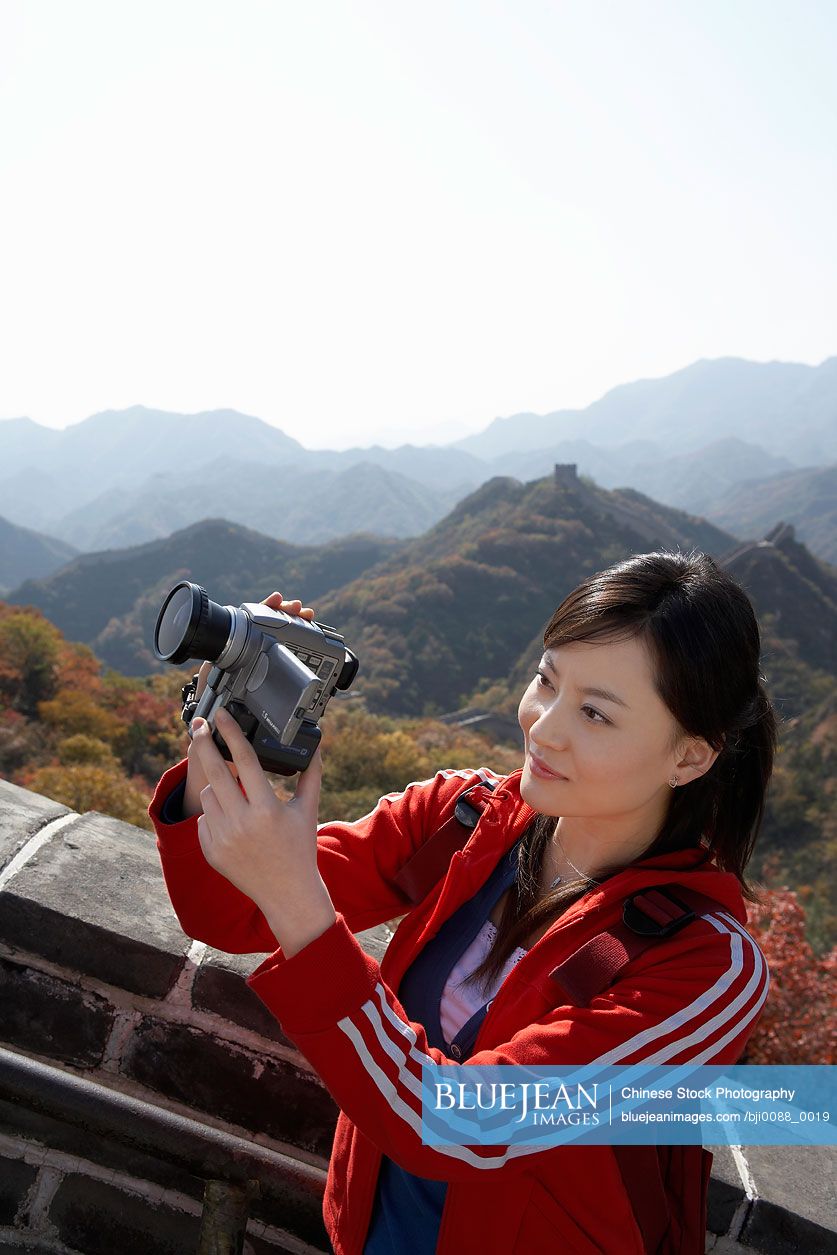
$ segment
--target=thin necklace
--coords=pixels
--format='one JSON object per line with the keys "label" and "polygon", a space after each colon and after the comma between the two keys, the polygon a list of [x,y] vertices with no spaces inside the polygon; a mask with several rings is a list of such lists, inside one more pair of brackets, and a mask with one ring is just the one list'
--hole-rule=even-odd
{"label": "thin necklace", "polygon": [[[572,869],[581,877],[595,884],[602,883],[591,876],[577,868],[568,857],[565,852],[557,830],[557,828],[554,837],[562,856]],[[551,881],[549,888],[549,892],[563,882],[564,877],[558,875]]]}

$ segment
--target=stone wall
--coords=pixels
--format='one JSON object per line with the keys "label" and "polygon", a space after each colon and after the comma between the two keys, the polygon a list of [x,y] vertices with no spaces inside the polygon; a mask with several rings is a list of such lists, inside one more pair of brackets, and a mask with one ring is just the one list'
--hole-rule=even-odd
{"label": "stone wall", "polygon": [[[0,780],[0,1166],[0,1252],[23,1250],[86,1255],[179,1255],[199,1248],[205,1183],[226,1178],[261,1183],[250,1204],[245,1251],[252,1255],[284,1251],[302,1255],[328,1250],[320,1206],[337,1107],[328,1092],[243,980],[263,956],[229,956],[185,938],[167,900],[153,834],[98,814],[82,815]],[[747,1250],[809,1253],[835,1249],[830,1186],[835,1158],[829,1149],[744,1148],[716,1153],[710,1205],[708,1244],[720,1251],[743,1241]],[[389,936],[385,927],[360,935],[363,946],[380,958]]]}

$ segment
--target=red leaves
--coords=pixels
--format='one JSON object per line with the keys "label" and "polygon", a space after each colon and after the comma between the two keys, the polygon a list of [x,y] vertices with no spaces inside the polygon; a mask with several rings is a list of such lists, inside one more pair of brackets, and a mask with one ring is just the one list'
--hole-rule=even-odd
{"label": "red leaves", "polygon": [[837,947],[820,956],[815,954],[806,938],[804,909],[796,892],[783,888],[765,891],[763,905],[749,905],[747,927],[761,946],[770,969],[771,983],[767,1001],[741,1063],[754,1064],[834,1064],[836,1051],[835,1010],[837,1006]]}

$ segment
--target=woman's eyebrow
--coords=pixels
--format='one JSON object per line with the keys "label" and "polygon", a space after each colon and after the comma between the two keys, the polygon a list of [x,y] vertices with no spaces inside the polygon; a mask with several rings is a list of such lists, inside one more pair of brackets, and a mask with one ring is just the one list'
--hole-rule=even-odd
{"label": "woman's eyebrow", "polygon": [[[623,707],[626,709],[630,709],[629,705],[620,696],[609,690],[596,687],[582,687],[576,686],[576,690],[585,695],[589,695],[610,701]],[[548,653],[545,653],[543,657],[543,662],[557,677],[557,671]]]}

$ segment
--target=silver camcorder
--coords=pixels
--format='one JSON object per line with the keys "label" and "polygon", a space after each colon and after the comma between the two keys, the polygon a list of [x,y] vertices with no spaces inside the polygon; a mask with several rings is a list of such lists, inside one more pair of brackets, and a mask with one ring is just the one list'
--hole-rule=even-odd
{"label": "silver camcorder", "polygon": [[222,606],[212,601],[201,586],[183,580],[167,594],[157,619],[154,634],[154,655],[177,666],[191,659],[209,660],[214,664],[201,697],[196,700],[197,675],[183,689],[183,719],[188,728],[195,715],[204,718],[210,726],[214,742],[227,761],[233,757],[214,723],[217,710],[223,707],[234,717],[253,747],[264,770],[287,776],[307,770],[322,734],[318,722],[336,689],[347,690],[357,674],[358,661],[336,628],[272,609],[261,603],[245,603],[238,607]]}

